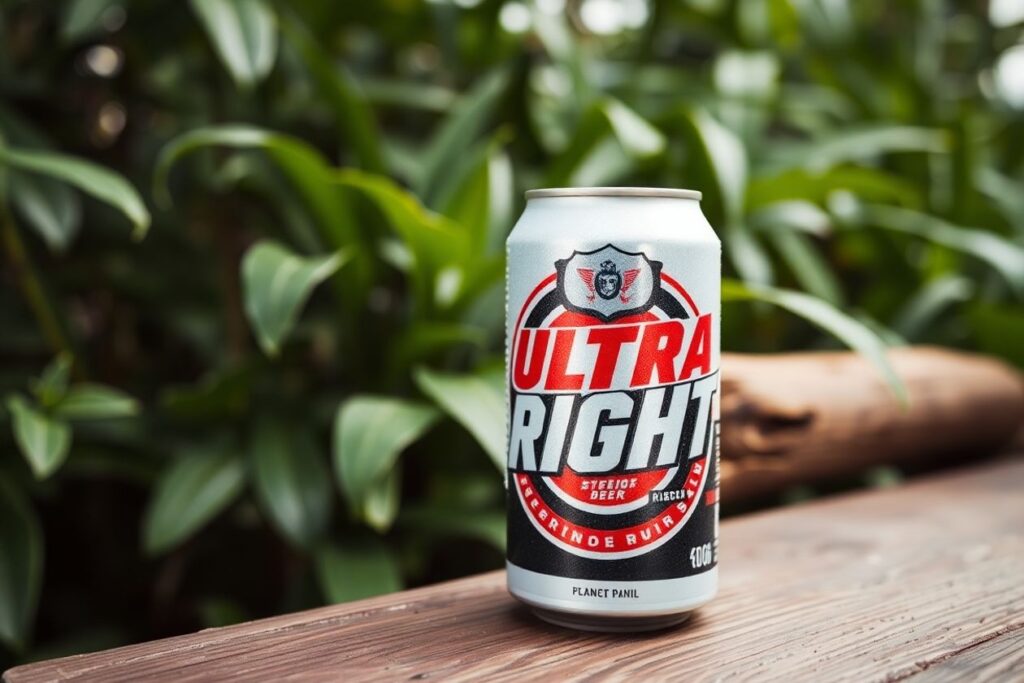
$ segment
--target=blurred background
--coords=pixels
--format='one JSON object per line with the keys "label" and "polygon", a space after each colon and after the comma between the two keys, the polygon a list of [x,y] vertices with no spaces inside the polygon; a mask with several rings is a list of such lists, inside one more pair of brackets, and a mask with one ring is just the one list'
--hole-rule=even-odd
{"label": "blurred background", "polygon": [[15,662],[97,649],[401,589],[503,565],[503,241],[532,186],[621,184],[702,189],[704,210],[723,240],[728,281],[722,331],[726,350],[767,351],[931,343],[984,351],[1024,365],[1024,3],[860,0],[387,0],[372,2],[235,0],[1,0],[0,5],[0,234],[0,670]]}

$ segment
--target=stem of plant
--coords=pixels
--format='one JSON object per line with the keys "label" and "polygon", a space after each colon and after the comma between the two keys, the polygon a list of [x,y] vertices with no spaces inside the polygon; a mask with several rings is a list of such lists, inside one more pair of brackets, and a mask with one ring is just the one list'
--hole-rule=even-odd
{"label": "stem of plant", "polygon": [[46,342],[54,353],[66,352],[74,357],[73,349],[52,305],[46,294],[30,256],[8,207],[0,203],[0,235],[15,278]]}

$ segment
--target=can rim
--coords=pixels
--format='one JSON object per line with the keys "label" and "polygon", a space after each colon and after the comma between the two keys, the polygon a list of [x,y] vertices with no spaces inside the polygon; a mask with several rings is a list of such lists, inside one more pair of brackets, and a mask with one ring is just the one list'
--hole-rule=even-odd
{"label": "can rim", "polygon": [[700,191],[685,189],[645,187],[565,187],[561,188],[544,188],[528,190],[524,193],[527,200],[536,198],[555,197],[570,197],[574,196],[585,197],[656,197],[701,200],[702,196]]}

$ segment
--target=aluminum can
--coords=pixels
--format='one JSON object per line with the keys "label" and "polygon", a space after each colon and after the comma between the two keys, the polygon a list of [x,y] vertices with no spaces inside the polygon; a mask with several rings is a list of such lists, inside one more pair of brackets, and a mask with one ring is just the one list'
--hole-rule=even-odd
{"label": "aluminum can", "polygon": [[507,569],[509,591],[543,619],[566,627],[600,631],[642,631],[678,624],[717,592],[719,390],[720,242],[699,207],[699,191],[647,188],[565,188],[528,191],[526,209],[507,240],[507,312],[506,359],[508,396],[507,500],[508,504]]}

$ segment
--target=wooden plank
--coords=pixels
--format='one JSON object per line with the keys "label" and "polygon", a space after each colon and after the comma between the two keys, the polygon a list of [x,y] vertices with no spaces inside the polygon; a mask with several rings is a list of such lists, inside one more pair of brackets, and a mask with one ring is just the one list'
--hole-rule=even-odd
{"label": "wooden plank", "polygon": [[911,671],[898,680],[905,680],[913,676],[913,683],[995,683],[1024,680],[1024,628],[1016,628],[1003,634],[968,647],[943,660],[936,662],[923,662],[915,671]]}
{"label": "wooden plank", "polygon": [[542,624],[507,596],[500,572],[392,595],[112,650],[17,667],[4,674],[9,683],[57,680],[251,680],[264,679],[331,680],[398,679],[493,680],[619,678],[802,680],[899,680],[957,672],[1019,675],[1021,635],[1024,631],[1024,458],[1015,458],[917,481],[903,488],[854,494],[727,521],[721,528],[722,589],[719,597],[681,628],[653,634],[618,636],[578,633]]}

